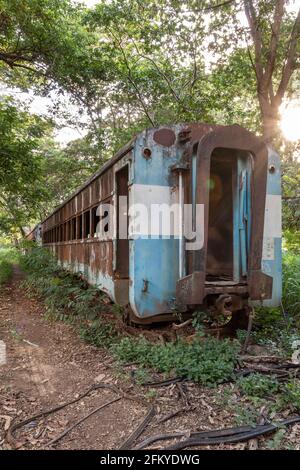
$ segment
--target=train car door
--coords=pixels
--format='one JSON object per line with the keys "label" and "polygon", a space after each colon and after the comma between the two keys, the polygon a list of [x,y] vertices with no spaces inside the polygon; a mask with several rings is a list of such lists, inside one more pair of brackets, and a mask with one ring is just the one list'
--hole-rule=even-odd
{"label": "train car door", "polygon": [[115,274],[118,279],[129,279],[129,250],[128,227],[128,178],[129,174],[127,165],[120,170],[116,174],[117,200],[117,220],[116,243],[116,267]]}

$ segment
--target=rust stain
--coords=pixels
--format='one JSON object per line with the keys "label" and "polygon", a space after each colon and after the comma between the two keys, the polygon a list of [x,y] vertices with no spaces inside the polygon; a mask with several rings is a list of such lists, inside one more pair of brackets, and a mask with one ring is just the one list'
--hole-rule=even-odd
{"label": "rust stain", "polygon": [[153,138],[155,142],[161,145],[166,147],[170,147],[175,143],[176,137],[175,132],[170,129],[166,128],[162,128],[154,132]]}

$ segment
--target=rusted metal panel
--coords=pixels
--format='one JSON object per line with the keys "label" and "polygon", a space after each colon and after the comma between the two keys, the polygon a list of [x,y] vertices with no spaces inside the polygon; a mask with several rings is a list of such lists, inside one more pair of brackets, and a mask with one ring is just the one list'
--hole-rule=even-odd
{"label": "rusted metal panel", "polygon": [[100,193],[101,201],[105,199],[111,195],[113,191],[113,180],[114,176],[113,169],[110,169],[100,177]]}
{"label": "rusted metal panel", "polygon": [[272,298],[273,278],[264,273],[260,270],[251,270],[249,274],[249,293],[252,300],[259,300],[263,301],[263,300]]}
{"label": "rusted metal panel", "polygon": [[244,295],[248,293],[248,286],[246,285],[233,285],[231,286],[213,286],[205,287],[204,292],[204,297],[207,295],[218,294],[222,294],[226,293],[229,294],[233,294]]}
{"label": "rusted metal panel", "polygon": [[199,305],[203,303],[204,295],[205,273],[201,272],[194,271],[193,273],[186,276],[178,280],[176,288],[176,301],[179,307],[183,308],[186,305]]}
{"label": "rusted metal panel", "polygon": [[82,210],[82,193],[80,193],[76,196],[77,200],[77,212],[81,212]]}
{"label": "rusted metal panel", "polygon": [[92,184],[92,193],[91,204],[93,205],[100,201],[100,177],[98,177]]}
{"label": "rusted metal panel", "polygon": [[189,143],[193,144],[194,142],[198,142],[204,135],[214,130],[219,128],[223,126],[221,126],[211,125],[199,123],[192,123],[183,127],[179,133],[177,138],[179,144],[184,144]]}
{"label": "rusted metal panel", "polygon": [[[204,247],[200,250],[195,250],[192,255],[193,261],[193,271],[206,273],[207,248],[208,240],[209,200],[209,188],[207,184],[207,178],[210,173],[211,156],[215,148],[225,148],[243,150],[250,152],[253,158],[254,162],[251,193],[252,220],[251,227],[251,238],[249,259],[250,263],[248,271],[261,270],[261,264],[264,218],[267,168],[268,156],[267,148],[264,142],[253,134],[236,125],[233,126],[225,126],[214,130],[205,135],[199,143],[197,153],[197,180],[196,203],[204,205]],[[252,278],[250,276],[249,285],[249,289],[251,297],[254,287]],[[205,289],[201,289],[203,294]]]}
{"label": "rusted metal panel", "polygon": [[113,251],[112,240],[108,240],[104,241],[94,242],[89,244],[90,248],[89,249],[89,259],[84,261],[91,266],[92,273],[96,274],[100,272],[109,276],[113,276],[112,259],[112,255]]}
{"label": "rusted metal panel", "polygon": [[[222,294],[234,294],[246,302],[248,298],[262,300],[272,296],[272,277],[261,273],[262,251],[262,234],[264,223],[264,206],[266,187],[266,147],[262,141],[238,126],[214,126],[196,123],[188,125],[179,125],[144,131],[126,150],[134,148],[131,154],[132,168],[125,178],[124,189],[130,180],[130,185],[151,186],[150,192],[145,189],[145,196],[158,190],[164,195],[167,188],[176,188],[178,181],[178,172],[183,175],[184,187],[184,200],[187,204],[192,202],[192,195],[190,189],[192,185],[192,156],[197,154],[197,187],[196,202],[205,206],[205,243],[202,250],[188,252],[186,258],[186,276],[178,280],[178,244],[176,239],[167,244],[165,240],[155,239],[151,244],[145,239],[132,240],[130,262],[132,257],[134,264],[134,271],[128,272],[128,264],[126,254],[120,258],[122,266],[116,262],[118,252],[123,252],[116,240],[99,240],[88,238],[79,241],[77,225],[77,240],[68,241],[68,221],[76,215],[78,220],[82,213],[90,210],[93,218],[93,208],[99,203],[116,201],[116,195],[126,193],[116,186],[117,171],[124,165],[124,150],[94,175],[43,223],[43,231],[53,230],[50,235],[52,241],[57,239],[63,223],[65,236],[64,241],[52,244],[56,254],[66,265],[70,265],[71,269],[83,271],[87,279],[109,293],[119,303],[128,303],[128,291],[134,291],[130,298],[130,303],[136,307],[137,314],[153,316],[159,313],[172,311],[175,302],[182,307],[182,311],[187,310],[187,306],[198,306],[207,301],[207,297]],[[207,183],[211,169],[211,156],[216,148],[237,149],[249,152],[253,160],[253,174],[251,192],[252,196],[251,205],[254,217],[251,221],[251,241],[249,257],[249,277],[243,285],[211,285],[207,283],[208,256],[216,251],[214,247],[209,250],[208,238],[213,239],[208,226],[209,197]],[[143,148],[148,148],[151,153],[149,160],[143,157]],[[221,155],[224,162],[226,157],[225,149]],[[169,268],[161,267],[161,259]],[[162,278],[157,274],[159,270],[164,272]],[[113,235],[118,238],[117,226]],[[223,226],[217,226],[218,234]],[[126,239],[126,252],[128,244]]]}
{"label": "rusted metal panel", "polygon": [[[117,214],[116,249],[116,276],[120,278],[129,278],[129,250],[128,227],[128,180],[129,176],[128,169],[128,165],[124,167],[116,173],[116,179],[117,189],[116,193],[117,197]],[[127,238],[120,237],[119,227],[120,217],[120,212],[124,216],[125,212],[126,213],[125,217],[127,218]],[[119,197],[126,197],[127,199],[126,207],[121,207],[122,201]]]}
{"label": "rusted metal panel", "polygon": [[88,186],[83,192],[83,210],[87,209],[90,205],[90,186]]}
{"label": "rusted metal panel", "polygon": [[176,137],[175,132],[172,130],[168,128],[163,128],[154,132],[153,138],[155,142],[163,146],[170,147],[175,143]]}

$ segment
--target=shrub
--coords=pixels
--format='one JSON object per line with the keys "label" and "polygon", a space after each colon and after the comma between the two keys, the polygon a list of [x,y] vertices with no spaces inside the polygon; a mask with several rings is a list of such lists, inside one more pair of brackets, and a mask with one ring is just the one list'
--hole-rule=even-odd
{"label": "shrub", "polygon": [[113,325],[106,323],[102,320],[99,319],[95,321],[89,326],[84,326],[80,328],[80,337],[85,341],[97,347],[107,347],[111,346],[116,339],[116,332]]}
{"label": "shrub", "polygon": [[0,286],[8,282],[12,275],[13,269],[13,263],[17,262],[18,255],[17,251],[13,248],[9,248],[5,247],[6,248],[0,248]]}
{"label": "shrub", "polygon": [[237,383],[244,395],[255,397],[259,397],[264,398],[262,397],[270,396],[279,391],[280,385],[275,376],[265,376],[261,374],[257,373],[253,373],[246,377],[242,377],[237,380]]}
{"label": "shrub", "polygon": [[141,337],[137,340],[132,338],[124,338],[112,348],[113,352],[118,359],[125,362],[136,362],[143,367],[148,367],[167,374],[177,374],[200,383],[211,386],[225,381],[233,377],[236,357],[239,349],[239,344],[235,341],[225,340],[221,341],[213,337],[209,337],[200,341],[196,339],[193,343],[189,344],[180,339],[175,342],[163,344],[154,344]]}
{"label": "shrub", "polygon": [[52,254],[46,249],[40,247],[36,247],[22,257],[21,264],[27,275],[24,286],[30,292],[34,291],[43,298],[47,309],[47,313],[48,317],[69,322],[89,322],[95,320],[98,316],[104,306],[99,301],[101,294],[97,288],[92,286],[88,288],[86,282],[79,276],[66,271],[61,268]]}
{"label": "shrub", "polygon": [[298,379],[294,379],[282,385],[282,399],[284,404],[289,405],[290,405],[299,412],[300,412],[300,383]]}
{"label": "shrub", "polygon": [[282,297],[283,305],[288,314],[293,317],[299,327],[300,319],[300,255],[286,254],[283,259],[283,293]]}
{"label": "shrub", "polygon": [[300,254],[300,231],[292,230],[286,230],[284,231],[283,240],[283,249],[290,253],[296,254]]}

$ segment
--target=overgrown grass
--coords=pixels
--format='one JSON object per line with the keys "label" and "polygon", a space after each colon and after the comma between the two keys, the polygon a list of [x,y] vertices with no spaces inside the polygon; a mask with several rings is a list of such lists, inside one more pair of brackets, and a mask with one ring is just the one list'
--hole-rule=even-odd
{"label": "overgrown grass", "polygon": [[54,257],[48,250],[38,247],[34,247],[21,258],[21,267],[27,274],[26,279],[23,284],[30,296],[33,292],[43,298],[46,307],[47,315],[50,319],[57,319],[72,323],[78,323],[88,325],[93,331],[95,328],[95,321],[100,321],[100,315],[105,305],[99,301],[102,296],[101,292],[96,288],[87,284],[80,274],[75,275],[61,268]]}
{"label": "overgrown grass", "polygon": [[283,258],[283,292],[282,299],[283,305],[289,316],[296,321],[297,325],[300,326],[300,254],[296,254],[286,253]]}
{"label": "overgrown grass", "polygon": [[110,349],[118,361],[123,362],[135,361],[143,369],[151,369],[168,375],[173,374],[179,374],[201,383],[209,385],[217,384],[233,377],[236,356],[240,346],[238,342],[229,340],[220,341],[214,338],[200,338],[189,344],[181,340],[175,342],[163,344],[153,344],[142,337],[138,338],[121,337],[112,324],[106,321],[103,310],[107,308],[101,300],[101,294],[98,289],[87,285],[79,276],[73,275],[61,269],[52,255],[45,249],[35,247],[23,257],[21,263],[23,270],[28,273],[24,285],[29,294],[34,292],[43,298],[47,309],[47,316],[51,319],[58,319],[78,325],[80,336],[86,341],[100,347],[105,347]]}
{"label": "overgrown grass", "polygon": [[[243,338],[239,341],[226,339],[221,341],[213,337],[204,338],[199,331],[193,343],[188,343],[183,339],[163,344],[152,343],[143,337],[122,337],[110,321],[105,320],[104,310],[108,308],[101,300],[102,294],[97,288],[89,286],[79,275],[73,275],[60,268],[54,258],[47,250],[35,247],[22,260],[22,268],[28,273],[24,284],[29,294],[33,291],[44,298],[48,318],[62,320],[76,325],[79,329],[80,336],[86,341],[99,347],[109,348],[119,363],[130,362],[136,362],[141,370],[156,371],[167,376],[180,375],[199,383],[210,386],[218,384],[233,378],[237,355]],[[280,310],[270,310],[258,311],[256,329],[252,336],[256,341],[276,347],[280,347],[284,354],[292,352],[292,341],[299,338],[293,324],[286,325]],[[285,267],[285,282],[289,282],[292,272]],[[257,384],[258,388],[267,385],[259,379]],[[295,321],[300,314],[295,309],[293,317]],[[251,378],[249,384],[246,380],[244,385],[250,387]]]}
{"label": "overgrown grass", "polygon": [[17,251],[13,248],[4,247],[0,247],[0,287],[6,283],[8,282],[12,275],[13,269],[13,265],[17,260],[18,256]]}
{"label": "overgrown grass", "polygon": [[[255,308],[255,315],[254,328],[251,334],[252,341],[258,344],[268,346],[275,352],[284,356],[291,356],[294,350],[294,344],[300,340],[300,255],[295,250],[290,252],[285,252],[283,256],[283,280],[282,307],[274,308]],[[244,334],[243,330],[240,334],[240,339],[242,342]]]}
{"label": "overgrown grass", "polygon": [[239,342],[226,339],[221,341],[213,337],[195,339],[191,344],[179,339],[175,342],[171,342],[163,344],[154,344],[141,337],[139,339],[126,337],[121,339],[118,343],[113,346],[112,350],[117,359],[126,362],[137,362],[140,366],[152,369],[170,375],[179,375],[200,383],[210,386],[220,383],[233,378],[236,359],[240,346]]}

